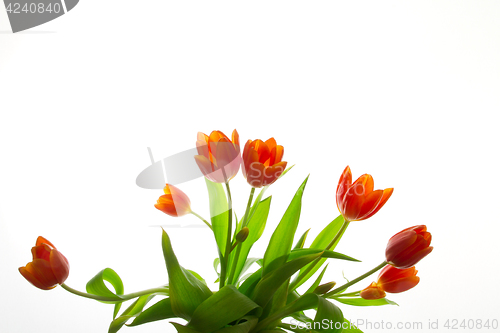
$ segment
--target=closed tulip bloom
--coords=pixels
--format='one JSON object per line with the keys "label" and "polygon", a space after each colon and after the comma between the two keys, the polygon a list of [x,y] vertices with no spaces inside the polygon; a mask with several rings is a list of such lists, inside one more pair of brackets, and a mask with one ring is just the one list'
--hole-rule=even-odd
{"label": "closed tulip bloom", "polygon": [[243,151],[243,166],[242,171],[247,181],[252,187],[259,188],[270,185],[275,182],[285,169],[287,165],[287,162],[283,162],[282,159],[284,152],[283,146],[276,144],[276,141],[273,137],[264,142],[261,140],[248,140]]}
{"label": "closed tulip bloom", "polygon": [[406,269],[400,269],[396,268],[391,265],[387,265],[382,270],[379,275],[377,283],[373,282],[370,286],[361,291],[360,296],[365,299],[377,299],[385,297],[385,292],[392,293],[400,293],[408,290],[416,286],[419,282],[420,278],[416,276],[417,271],[414,266]]}
{"label": "closed tulip bloom", "polygon": [[64,283],[69,274],[69,261],[56,249],[54,245],[44,238],[39,236],[36,242],[36,246],[32,248],[33,260],[24,267],[20,267],[19,271],[23,277],[36,287],[43,290],[49,290],[54,288],[58,285]]}
{"label": "closed tulip bloom", "polygon": [[352,174],[349,166],[347,166],[341,176],[338,185],[336,195],[337,206],[340,212],[346,221],[356,221],[368,219],[381,209],[393,193],[393,188],[389,188],[382,190],[374,190],[374,182],[372,176],[368,174],[361,175],[353,184],[352,181]]}
{"label": "closed tulip bloom", "polygon": [[185,215],[191,213],[190,202],[189,198],[186,194],[176,187],[172,185],[166,184],[164,191],[164,195],[160,196],[155,206],[159,210],[171,216],[176,217]]}
{"label": "closed tulip bloom", "polygon": [[205,133],[198,132],[197,140],[196,144],[198,153],[195,157],[196,162],[204,176],[213,182],[220,183],[225,183],[235,177],[239,170],[241,161],[239,142],[239,135],[235,129],[232,134],[231,141],[225,134],[220,131],[212,131],[208,137]]}
{"label": "closed tulip bloom", "polygon": [[430,253],[434,249],[430,245],[432,237],[430,233],[425,230],[427,230],[425,225],[419,225],[405,229],[393,236],[389,241],[386,250],[386,259],[389,264],[401,269],[408,268],[413,266]]}

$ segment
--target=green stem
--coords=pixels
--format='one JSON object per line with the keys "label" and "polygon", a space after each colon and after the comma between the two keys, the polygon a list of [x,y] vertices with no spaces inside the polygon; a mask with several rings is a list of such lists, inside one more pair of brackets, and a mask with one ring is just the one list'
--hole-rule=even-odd
{"label": "green stem", "polygon": [[[232,223],[232,201],[230,189],[229,185],[229,181],[225,181],[228,197],[228,227],[226,243],[224,257],[224,262],[221,261],[221,271],[219,287],[221,288],[224,287],[227,273],[227,266],[229,262],[229,257],[231,249]],[[223,167],[222,170],[225,179],[227,179]]]}
{"label": "green stem", "polygon": [[359,296],[359,295],[361,291],[360,289],[359,291],[348,293],[335,295],[331,297],[354,297]]}
{"label": "green stem", "polygon": [[[299,284],[309,273],[323,258],[320,257],[316,259],[310,264],[308,266],[295,280],[290,286],[289,292],[290,290],[290,292],[296,289]],[[325,250],[330,250],[339,240],[349,225],[350,222],[344,219],[344,221],[340,229],[332,240],[325,248]]]}
{"label": "green stem", "polygon": [[168,293],[169,289],[165,287],[153,288],[142,291],[124,295],[119,295],[120,300],[113,298],[102,296],[90,294],[76,290],[70,287],[63,283],[61,287],[70,292],[76,295],[83,297],[100,301],[117,302],[115,303],[121,302],[152,293]]}
{"label": "green stem", "polygon": [[[237,246],[236,252],[233,258],[232,266],[230,272],[229,278],[228,280],[229,284],[233,284],[233,279],[235,274],[241,251],[241,247],[242,247],[241,243],[238,243]],[[244,217],[243,216],[242,224],[242,228],[246,227],[248,223],[248,216],[253,199],[254,194],[256,189],[252,186],[251,190]],[[238,281],[234,281],[235,284]]]}
{"label": "green stem", "polygon": [[202,217],[195,212],[193,211],[191,211],[191,214],[197,217],[201,220],[213,231],[213,229],[211,225]]}
{"label": "green stem", "polygon": [[387,264],[386,260],[379,265],[373,269],[353,280],[333,290],[328,293],[323,295],[323,297],[327,298],[332,296],[339,292],[360,281],[371,275],[381,269],[387,265]]}

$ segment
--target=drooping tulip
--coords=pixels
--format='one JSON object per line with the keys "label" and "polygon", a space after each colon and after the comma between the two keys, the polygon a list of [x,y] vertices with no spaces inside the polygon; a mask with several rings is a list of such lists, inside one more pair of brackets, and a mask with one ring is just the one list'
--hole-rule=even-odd
{"label": "drooping tulip", "polygon": [[172,185],[166,184],[164,191],[165,194],[160,196],[155,206],[159,210],[171,216],[176,217],[185,215],[191,212],[190,204],[190,200],[188,196],[182,191],[176,187]]}
{"label": "drooping tulip", "polygon": [[386,259],[389,264],[401,269],[408,268],[413,266],[430,253],[434,249],[430,245],[432,238],[425,225],[419,225],[405,229],[391,237],[386,248]]}
{"label": "drooping tulip", "polygon": [[235,177],[239,170],[241,161],[239,142],[239,136],[235,128],[232,135],[231,141],[225,134],[220,131],[212,131],[209,136],[199,131],[196,144],[199,155],[195,155],[195,160],[204,176],[213,182],[220,183],[225,183]]}
{"label": "drooping tulip", "polygon": [[36,246],[32,248],[32,252],[33,260],[24,267],[20,267],[19,271],[23,277],[36,287],[43,290],[49,290],[54,288],[58,285],[64,283],[69,274],[69,261],[56,249],[54,245],[44,238],[39,236],[36,242]]}
{"label": "drooping tulip", "polygon": [[286,168],[287,162],[282,161],[284,150],[283,146],[277,144],[275,138],[270,138],[264,142],[261,140],[248,140],[243,151],[243,164],[242,171],[247,181],[252,187],[259,188],[270,185],[276,181]]}
{"label": "drooping tulip", "polygon": [[417,271],[414,266],[406,269],[400,269],[396,268],[391,265],[387,265],[382,270],[379,275],[377,282],[373,282],[370,286],[361,291],[360,296],[365,299],[377,299],[385,297],[385,292],[392,293],[400,293],[408,290],[414,287],[419,283],[420,279],[417,275]]}
{"label": "drooping tulip", "polygon": [[377,213],[387,201],[393,193],[393,188],[389,188],[382,190],[374,190],[374,183],[373,178],[370,174],[365,174],[361,176],[352,184],[352,174],[348,165],[340,177],[336,193],[336,200],[338,209],[346,221],[358,221],[367,219]]}

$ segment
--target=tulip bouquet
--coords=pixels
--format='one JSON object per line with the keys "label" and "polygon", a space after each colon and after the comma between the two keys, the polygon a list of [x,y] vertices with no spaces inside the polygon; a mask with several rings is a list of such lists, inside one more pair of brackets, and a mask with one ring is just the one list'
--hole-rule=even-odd
{"label": "tulip bouquet", "polygon": [[[391,197],[394,189],[375,190],[372,176],[365,174],[353,182],[350,167],[344,170],[337,186],[336,201],[340,214],[320,232],[310,245],[306,248],[307,231],[293,243],[300,216],[302,198],[308,178],[301,184],[273,233],[266,250],[261,258],[249,257],[250,250],[264,232],[271,204],[271,197],[263,198],[267,188],[291,170],[283,160],[284,149],[272,138],[266,141],[248,139],[241,154],[238,134],[235,129],[230,139],[220,131],[213,131],[209,136],[199,132],[196,144],[198,153],[194,158],[204,176],[208,192],[211,218],[207,220],[192,210],[189,197],[175,186],[167,184],[155,205],[158,210],[176,218],[190,213],[202,220],[213,233],[215,241],[213,245],[218,254],[214,266],[219,290],[211,290],[199,274],[182,266],[176,256],[168,234],[163,229],[161,242],[168,275],[167,285],[125,295],[122,280],[114,270],[106,268],[93,277],[86,285],[86,292],[75,290],[64,283],[69,274],[69,261],[45,238],[39,237],[32,249],[33,261],[18,269],[20,273],[37,288],[48,290],[60,286],[73,294],[114,305],[113,316],[108,332],[115,333],[125,325],[135,326],[169,318],[178,333],[264,333],[325,331],[330,332],[362,332],[350,325],[337,304],[358,306],[395,304],[384,297],[389,293],[401,293],[414,287],[420,282],[414,265],[431,252],[431,235],[423,225],[406,228],[389,239],[384,260],[366,273],[338,287],[334,282],[323,282],[327,259],[354,261],[358,260],[334,250],[351,222],[366,220],[378,212]],[[251,188],[246,209],[239,220],[233,209],[230,182],[240,170]],[[362,290],[350,291],[346,289],[381,270],[378,280]],[[288,324],[290,317],[303,324],[302,328]],[[132,304],[120,313],[122,302],[133,300]],[[315,310],[314,317],[306,315],[306,310]],[[249,273],[250,267],[260,267]],[[254,196],[256,189],[260,189],[259,195]],[[181,323],[173,318],[184,319]],[[105,281],[113,287],[109,289]]]}

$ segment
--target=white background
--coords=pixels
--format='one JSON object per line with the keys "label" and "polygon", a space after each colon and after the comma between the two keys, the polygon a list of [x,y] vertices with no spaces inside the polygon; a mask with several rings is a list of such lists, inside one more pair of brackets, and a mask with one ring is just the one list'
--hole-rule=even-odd
{"label": "white background", "polygon": [[[265,245],[298,186],[310,172],[298,234],[311,227],[308,245],[325,225],[338,215],[333,195],[342,170],[350,164],[355,179],[363,173],[373,174],[376,188],[395,187],[394,194],[383,209],[369,220],[352,223],[337,250],[360,259],[363,263],[331,262],[324,281],[343,282],[342,271],[350,280],[383,261],[387,239],[402,228],[425,223],[433,236],[434,252],[417,265],[422,282],[413,290],[388,297],[401,305],[365,308],[340,305],[346,318],[388,322],[423,322],[423,330],[399,330],[407,332],[428,332],[428,322],[438,320],[442,332],[446,319],[498,319],[499,230],[498,123],[500,80],[500,1],[346,1],[342,2],[322,1],[84,1],[68,14],[52,22],[23,33],[11,35],[5,12],[0,10],[0,298],[0,332],[107,332],[113,307],[74,296],[59,287],[51,291],[40,291],[24,280],[17,270],[31,260],[30,250],[39,234],[53,242],[68,258],[72,268],[66,284],[81,290],[99,270],[110,266],[122,276],[126,293],[157,286],[167,281],[158,224],[199,224],[195,217],[171,218],[152,207],[162,190],[144,190],[135,185],[135,177],[149,165],[148,145],[158,159],[195,147],[196,132],[220,129],[228,134],[237,127],[242,140],[275,137],[285,148],[284,160],[297,167],[269,189],[273,202],[266,232],[251,254],[262,257]],[[216,279],[211,265],[217,254],[210,232],[202,228],[167,229],[181,264],[198,272],[210,282]],[[194,209],[208,218],[205,184],[201,178],[178,186],[190,196]],[[249,189],[241,173],[231,183],[238,215],[242,216]],[[122,328],[123,332],[174,332],[173,326],[163,321],[133,328]],[[372,277],[351,290],[362,289],[376,278]]]}

